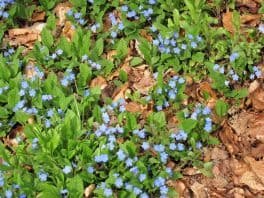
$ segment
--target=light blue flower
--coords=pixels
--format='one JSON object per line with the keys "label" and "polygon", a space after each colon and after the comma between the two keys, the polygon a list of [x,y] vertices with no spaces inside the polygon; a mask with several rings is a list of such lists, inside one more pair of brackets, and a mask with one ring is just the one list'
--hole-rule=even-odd
{"label": "light blue flower", "polygon": [[67,165],[62,169],[64,170],[62,170],[64,174],[68,174],[72,171],[72,167],[68,165]]}

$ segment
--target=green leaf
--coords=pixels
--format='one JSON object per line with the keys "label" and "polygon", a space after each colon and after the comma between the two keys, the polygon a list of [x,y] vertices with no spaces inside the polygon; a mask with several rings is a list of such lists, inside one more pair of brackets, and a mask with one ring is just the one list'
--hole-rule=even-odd
{"label": "green leaf", "polygon": [[42,41],[44,45],[45,45],[49,48],[52,46],[54,41],[53,42],[53,37],[51,31],[50,31],[46,28],[44,28],[41,34]]}
{"label": "green leaf", "polygon": [[125,39],[121,39],[118,43],[117,48],[117,54],[116,56],[120,59],[122,59],[127,55],[128,51],[127,43]]}
{"label": "green leaf", "polygon": [[71,196],[74,197],[79,198],[83,197],[82,194],[83,196],[84,188],[83,181],[80,176],[76,175],[78,176],[76,176],[72,178],[67,179],[67,183],[66,185],[69,191]]}
{"label": "green leaf", "polygon": [[216,114],[221,117],[226,115],[228,110],[228,104],[226,103],[222,100],[217,100],[215,108]]}
{"label": "green leaf", "polygon": [[141,64],[143,61],[143,59],[139,57],[134,57],[130,62],[130,66],[135,66]]}
{"label": "green leaf", "polygon": [[204,60],[204,53],[200,52],[195,53],[192,57],[192,61],[193,60],[197,62],[202,63]]}
{"label": "green leaf", "polygon": [[103,52],[104,48],[104,42],[102,38],[99,38],[96,42],[93,48],[92,49],[91,53],[91,57],[95,59],[99,57],[100,57]]}
{"label": "green leaf", "polygon": [[8,118],[9,113],[7,109],[3,107],[0,107],[0,118]]}
{"label": "green leaf", "polygon": [[39,195],[39,197],[44,198],[49,198],[53,197],[55,198],[59,198],[61,197],[59,193],[59,191],[56,187],[49,184],[41,184],[39,187],[39,188],[41,192]]}
{"label": "green leaf", "polygon": [[14,89],[8,92],[8,97],[7,95],[8,99],[8,107],[11,108],[12,108],[19,102],[20,98],[18,88],[14,88]]}
{"label": "green leaf", "polygon": [[92,74],[91,68],[86,64],[82,63],[81,65],[80,63],[80,72],[78,76],[78,86],[83,87],[87,86],[87,83],[91,80]]}
{"label": "green leaf", "polygon": [[124,82],[126,82],[128,79],[127,73],[123,70],[120,70],[119,75],[119,79]]}
{"label": "green leaf", "polygon": [[192,129],[193,129],[195,128],[197,124],[197,120],[192,119],[188,118],[190,119],[183,120],[181,124],[182,129],[188,133],[192,131]]}
{"label": "green leaf", "polygon": [[144,56],[144,57],[147,62],[147,63],[151,63],[152,56],[151,55],[151,47],[149,43],[146,39],[142,39],[140,42],[139,47],[140,51]]}

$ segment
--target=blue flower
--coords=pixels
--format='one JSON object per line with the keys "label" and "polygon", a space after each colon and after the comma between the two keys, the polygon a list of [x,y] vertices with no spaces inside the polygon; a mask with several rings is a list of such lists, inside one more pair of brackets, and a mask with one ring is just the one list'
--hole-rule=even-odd
{"label": "blue flower", "polygon": [[177,146],[177,150],[179,151],[183,151],[185,148],[184,144],[180,143],[178,143]]}
{"label": "blue flower", "polygon": [[27,198],[27,195],[25,194],[21,194],[20,193],[19,198]]}
{"label": "blue flower", "polygon": [[8,198],[12,198],[13,196],[13,194],[11,190],[6,190],[5,193],[5,197]]}
{"label": "blue flower", "polygon": [[140,196],[140,198],[148,198],[150,197],[146,194],[148,193],[142,193]]}
{"label": "blue flower", "polygon": [[118,25],[118,30],[123,30],[125,28],[123,22],[120,22]]}
{"label": "blue flower", "polygon": [[127,183],[125,183],[125,189],[128,190],[132,190],[133,186],[131,184]]}
{"label": "blue flower", "polygon": [[161,186],[160,189],[160,193],[163,195],[168,193],[168,188],[165,186]]}
{"label": "blue flower", "polygon": [[188,135],[187,134],[185,131],[181,130],[176,134],[176,135],[175,139],[178,140],[185,140],[183,141],[187,140]]}
{"label": "blue flower", "polygon": [[65,196],[66,195],[70,192],[66,189],[64,189],[60,191],[60,194]]}
{"label": "blue flower", "polygon": [[131,167],[133,164],[133,160],[130,158],[129,158],[124,162],[126,163],[126,167]]}
{"label": "blue flower", "polygon": [[121,9],[123,12],[127,12],[128,10],[128,6],[127,5],[123,5],[122,7],[121,5]]}
{"label": "blue flower", "polygon": [[174,149],[175,151],[177,147],[175,143],[170,143],[169,148],[169,149],[174,151]]}
{"label": "blue flower", "polygon": [[75,20],[76,19],[79,19],[81,17],[81,13],[80,12],[76,12],[74,15]]}
{"label": "blue flower", "polygon": [[232,78],[234,81],[238,81],[239,77],[237,74],[233,74],[232,77]]}
{"label": "blue flower", "polygon": [[52,117],[54,115],[54,111],[51,109],[50,108],[47,112],[47,117]]}
{"label": "blue flower", "polygon": [[43,171],[41,171],[38,173],[38,177],[41,182],[43,182],[47,181],[48,175],[49,174]]}
{"label": "blue flower", "polygon": [[122,178],[117,178],[115,182],[115,186],[118,188],[121,188],[123,186],[123,182]]}
{"label": "blue flower", "polygon": [[45,126],[46,128],[50,128],[52,123],[51,122],[50,120],[46,120],[45,122]]}
{"label": "blue flower", "polygon": [[113,194],[112,189],[108,188],[105,188],[104,191],[104,195],[107,197],[109,197]]}
{"label": "blue flower", "polygon": [[156,0],[148,0],[148,3],[152,5],[156,4]]}
{"label": "blue flower", "polygon": [[206,107],[204,108],[202,113],[204,114],[202,115],[209,115],[211,113],[211,109],[208,107]]}
{"label": "blue flower", "polygon": [[184,51],[185,50],[187,49],[187,45],[186,44],[182,44],[181,47]]}
{"label": "blue flower", "polygon": [[133,9],[133,11],[129,11],[127,14],[127,17],[130,18],[136,17],[136,13]]}
{"label": "blue flower", "polygon": [[184,78],[180,77],[178,80],[179,85],[180,84],[183,84],[185,82]]}
{"label": "blue flower", "polygon": [[264,34],[264,24],[260,24],[258,28],[259,31]]}
{"label": "blue flower", "polygon": [[164,178],[159,176],[160,177],[157,177],[154,181],[154,187],[160,187],[164,185],[165,185],[165,179]]}
{"label": "blue flower", "polygon": [[57,51],[56,49],[56,54],[58,55],[62,55],[63,54],[63,50],[62,49],[58,49]]}
{"label": "blue flower", "polygon": [[191,47],[195,49],[196,47],[197,49],[197,45],[198,46],[196,42],[191,42]]}
{"label": "blue flower", "polygon": [[3,187],[5,182],[4,179],[4,177],[0,177],[0,187]]}
{"label": "blue flower", "polygon": [[231,54],[230,57],[230,62],[234,62],[239,56],[240,55],[236,52],[235,52]]}
{"label": "blue flower", "polygon": [[108,161],[108,155],[106,154],[101,154],[103,155],[95,156],[94,161],[95,159],[95,162],[99,163],[103,162],[104,163]]}
{"label": "blue flower", "polygon": [[146,174],[140,174],[139,177],[139,181],[142,182],[146,179]]}
{"label": "blue flower", "polygon": [[143,192],[142,191],[140,188],[136,187],[135,188],[134,186],[133,191],[135,195],[138,195]]}
{"label": "blue flower", "polygon": [[119,149],[119,151],[117,153],[118,159],[121,161],[125,159],[126,157],[126,155],[123,150]]}
{"label": "blue flower", "polygon": [[148,150],[150,147],[149,143],[147,142],[143,142],[141,146],[144,150]]}
{"label": "blue flower", "polygon": [[110,122],[110,118],[107,112],[104,112],[102,115],[103,122],[106,124]]}
{"label": "blue flower", "polygon": [[67,165],[62,169],[64,170],[62,170],[64,174],[68,174],[72,171],[72,167],[68,165]]}
{"label": "blue flower", "polygon": [[202,144],[199,140],[196,144],[196,148],[199,149],[201,149],[203,145]]}
{"label": "blue flower", "polygon": [[53,96],[52,98],[52,95],[42,95],[42,101],[48,101],[52,100]]}
{"label": "blue flower", "polygon": [[34,97],[36,94],[36,90],[32,89],[29,91],[29,95],[32,97]]}
{"label": "blue flower", "polygon": [[19,91],[19,96],[24,96],[25,95],[25,91],[26,90],[22,89]]}
{"label": "blue flower", "polygon": [[29,86],[28,82],[24,81],[21,82],[21,86],[23,89],[27,89]]}
{"label": "blue flower", "polygon": [[165,152],[161,152],[160,154],[161,162],[165,164],[167,162],[168,158],[168,154]]}
{"label": "blue flower", "polygon": [[67,11],[67,15],[70,16],[74,15],[73,14],[73,11],[71,9]]}
{"label": "blue flower", "polygon": [[91,174],[94,173],[94,167],[93,166],[89,166],[87,169],[87,172]]}
{"label": "blue flower", "polygon": [[160,153],[163,152],[164,152],[165,148],[165,146],[161,144],[155,144],[153,147],[155,151]]}
{"label": "blue flower", "polygon": [[161,111],[162,110],[162,106],[160,105],[158,105],[157,107],[156,105],[156,109],[157,111]]}

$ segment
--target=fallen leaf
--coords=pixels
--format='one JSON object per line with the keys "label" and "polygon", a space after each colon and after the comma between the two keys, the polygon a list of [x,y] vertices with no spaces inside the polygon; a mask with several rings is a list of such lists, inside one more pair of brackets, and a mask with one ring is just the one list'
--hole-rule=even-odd
{"label": "fallen leaf", "polygon": [[184,182],[180,181],[176,180],[178,181],[172,180],[168,180],[167,183],[168,186],[171,187],[176,190],[176,191],[179,195],[179,197],[183,196],[184,192],[186,188],[186,184],[185,186]]}
{"label": "fallen leaf", "polygon": [[39,40],[39,41],[41,40],[41,36],[40,35],[42,30],[46,24],[44,23],[35,23],[35,24],[29,27],[25,28],[19,28],[9,29],[8,32],[8,36],[5,40],[5,42],[7,42],[12,46],[24,45],[28,47],[32,48],[35,41]]}
{"label": "fallen leaf", "polygon": [[232,130],[228,125],[225,125],[223,128],[223,129],[219,134],[221,140],[226,147],[229,152],[229,153],[234,154],[238,153],[240,150],[240,148],[238,146],[238,137]]}
{"label": "fallen leaf", "polygon": [[[241,15],[240,18],[241,24],[241,28],[255,27],[256,26],[260,23],[261,15],[259,14],[244,14],[246,15]],[[224,28],[228,31],[233,34],[235,32],[235,28],[233,24],[233,12],[225,12],[227,13],[223,13],[223,17],[222,20]]]}
{"label": "fallen leaf", "polygon": [[127,89],[128,90],[129,85],[130,84],[126,83],[124,84],[116,90],[115,91],[112,96],[113,100],[113,101],[117,101],[122,98],[125,99],[126,97],[125,98],[126,94]]}
{"label": "fallen leaf", "polygon": [[211,153],[211,159],[216,160],[223,160],[228,158],[228,154],[224,149],[220,149],[216,147],[214,148],[213,149]]}
{"label": "fallen leaf", "polygon": [[262,114],[257,114],[249,120],[248,127],[248,133],[250,136],[251,137],[261,141],[263,144],[264,142],[264,113],[260,113]]}
{"label": "fallen leaf", "polygon": [[64,26],[67,18],[66,15],[68,11],[72,8],[72,5],[68,2],[64,2],[66,3],[61,3],[57,4],[53,11],[58,18],[57,23],[58,26]]}
{"label": "fallen leaf", "polygon": [[91,88],[95,87],[99,87],[101,90],[105,88],[107,86],[107,82],[106,81],[103,77],[99,76],[95,78],[91,81],[90,86]]}
{"label": "fallen leaf", "polygon": [[196,182],[190,187],[194,194],[194,197],[197,198],[203,198],[207,197],[206,189],[204,185],[198,182]]}
{"label": "fallen leaf", "polygon": [[253,114],[246,112],[241,112],[241,113],[233,115],[228,121],[229,126],[231,126],[234,131],[239,135],[244,134],[247,132],[249,120],[253,118],[254,116]]}
{"label": "fallen leaf", "polygon": [[141,94],[148,95],[150,89],[154,86],[155,82],[151,73],[148,69],[148,67],[147,65],[143,65],[139,67],[137,67],[132,69],[128,76],[129,80],[132,84],[132,86],[135,90],[140,92]]}
{"label": "fallen leaf", "polygon": [[205,92],[207,95],[208,93],[210,97],[208,101],[207,102],[207,106],[210,108],[214,108],[217,98],[216,92],[212,89],[211,84],[208,82],[203,82],[199,84],[196,92],[197,97],[199,101],[203,103],[205,102],[204,96]]}
{"label": "fallen leaf", "polygon": [[262,87],[258,87],[257,89],[250,94],[250,98],[252,101],[252,102],[254,109],[262,111],[263,109],[264,111],[264,88]]}
{"label": "fallen leaf", "polygon": [[43,11],[34,11],[32,15],[32,17],[31,21],[34,22],[40,22],[45,20],[46,13]]}
{"label": "fallen leaf", "polygon": [[245,162],[247,162],[249,164],[252,170],[260,180],[262,183],[263,185],[264,183],[264,162],[263,160],[259,161],[256,161],[254,158],[250,157],[246,157],[244,158]]}
{"label": "fallen leaf", "polygon": [[246,184],[246,185],[255,190],[261,191],[264,190],[264,186],[259,182],[257,177],[253,172],[249,171],[248,171],[244,173],[240,179],[240,183]]}
{"label": "fallen leaf", "polygon": [[142,105],[138,104],[140,103],[132,102],[128,102],[125,106],[127,111],[129,112],[136,113],[142,113],[144,109],[143,109]]}
{"label": "fallen leaf", "polygon": [[152,42],[153,38],[152,40],[152,37],[146,30],[142,29],[140,31],[140,35],[145,38],[150,42]]}
{"label": "fallen leaf", "polygon": [[65,36],[69,42],[70,41],[73,39],[73,34],[74,36],[75,31],[71,22],[70,21],[66,21],[64,26],[62,30],[62,36]]}
{"label": "fallen leaf", "polygon": [[254,80],[251,84],[250,82],[249,88],[249,90],[248,88],[250,95],[252,93],[260,87],[260,83],[256,80]]}
{"label": "fallen leaf", "polygon": [[90,184],[89,186],[85,188],[85,193],[84,191],[85,198],[87,198],[91,197],[91,195],[95,188],[95,184]]}

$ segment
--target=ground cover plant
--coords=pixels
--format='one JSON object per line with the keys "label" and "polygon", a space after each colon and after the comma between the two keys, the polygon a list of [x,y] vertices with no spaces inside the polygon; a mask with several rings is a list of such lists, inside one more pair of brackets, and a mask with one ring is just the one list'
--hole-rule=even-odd
{"label": "ground cover plant", "polygon": [[[179,181],[186,181],[186,169],[195,170],[209,179],[215,177],[215,161],[206,158],[206,149],[224,145],[232,155],[241,152],[229,149],[236,144],[229,136],[233,134],[227,123],[234,109],[263,112],[264,105],[262,83],[263,83],[264,3],[256,0],[250,3],[241,1],[201,0],[142,0],[134,1],[122,0],[81,0],[57,1],[0,0],[0,35],[1,39],[0,74],[0,197],[130,197],[174,197],[203,196],[196,186],[190,184],[189,194],[180,188]],[[253,194],[263,193],[264,188],[249,184],[241,177],[241,183],[251,189]],[[262,144],[263,131],[262,124],[257,124],[254,129],[260,131],[254,144]],[[256,123],[262,123],[263,114],[257,114]],[[261,154],[254,159],[262,160]]]}

